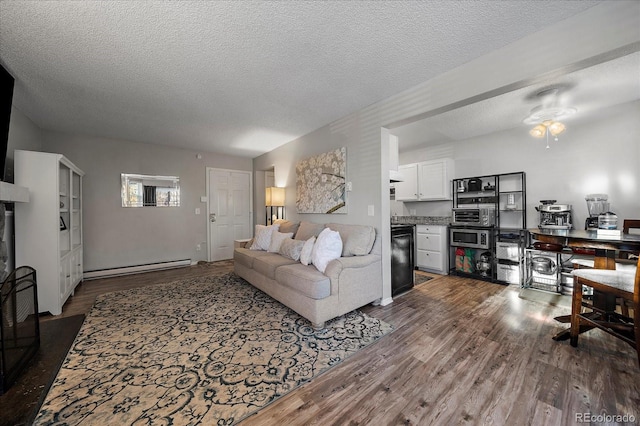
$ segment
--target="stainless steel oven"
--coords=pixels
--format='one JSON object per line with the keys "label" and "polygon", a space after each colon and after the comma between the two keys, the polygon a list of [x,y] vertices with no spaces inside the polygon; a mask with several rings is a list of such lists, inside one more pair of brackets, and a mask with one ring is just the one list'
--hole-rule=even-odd
{"label": "stainless steel oven", "polygon": [[450,229],[450,245],[454,247],[461,247],[481,249],[489,249],[492,247],[491,240],[491,230],[487,229],[462,227],[452,227]]}
{"label": "stainless steel oven", "polygon": [[454,208],[452,214],[452,225],[469,226],[495,226],[496,219],[495,208],[487,207],[483,207],[479,208]]}

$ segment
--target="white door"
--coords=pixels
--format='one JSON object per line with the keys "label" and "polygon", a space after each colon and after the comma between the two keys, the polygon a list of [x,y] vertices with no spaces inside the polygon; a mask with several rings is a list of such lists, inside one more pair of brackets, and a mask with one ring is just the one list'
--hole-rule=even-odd
{"label": "white door", "polygon": [[252,218],[251,199],[251,172],[216,169],[208,169],[208,197],[209,261],[216,261],[229,259],[233,258],[234,240],[250,238],[252,234],[251,229]]}

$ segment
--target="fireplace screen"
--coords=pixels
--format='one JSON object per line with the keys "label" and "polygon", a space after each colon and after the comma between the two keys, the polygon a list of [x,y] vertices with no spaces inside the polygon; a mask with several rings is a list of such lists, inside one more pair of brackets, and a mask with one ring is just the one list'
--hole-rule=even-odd
{"label": "fireplace screen", "polygon": [[16,379],[22,370],[38,350],[40,342],[37,297],[36,272],[32,267],[22,266],[13,271],[1,285],[1,295],[0,314],[2,322],[1,335],[1,385],[0,394],[4,393]]}

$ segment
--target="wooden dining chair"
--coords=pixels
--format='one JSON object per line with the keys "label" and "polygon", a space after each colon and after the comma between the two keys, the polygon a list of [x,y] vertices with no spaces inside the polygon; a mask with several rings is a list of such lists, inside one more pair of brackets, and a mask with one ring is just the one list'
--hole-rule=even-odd
{"label": "wooden dining chair", "polygon": [[636,229],[640,230],[640,219],[624,219],[623,222],[623,233],[629,233],[631,229]]}
{"label": "wooden dining chair", "polygon": [[[572,272],[574,279],[572,306],[570,338],[570,344],[576,348],[581,325],[596,327],[626,342],[636,349],[638,361],[640,367],[640,258],[637,263],[635,271],[627,270],[577,269]],[[633,317],[612,311],[604,311],[583,300],[582,286],[588,286],[604,294],[611,294],[628,302],[633,310]],[[590,312],[582,313],[582,307],[588,308]],[[600,315],[592,315],[593,311]]]}

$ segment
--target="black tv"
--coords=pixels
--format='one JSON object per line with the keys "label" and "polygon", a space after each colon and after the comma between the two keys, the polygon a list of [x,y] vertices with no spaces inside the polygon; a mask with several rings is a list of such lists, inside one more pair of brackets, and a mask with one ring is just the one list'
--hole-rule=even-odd
{"label": "black tv", "polygon": [[0,180],[4,180],[6,159],[7,153],[10,118],[11,112],[13,93],[14,83],[14,79],[4,67],[0,64]]}

